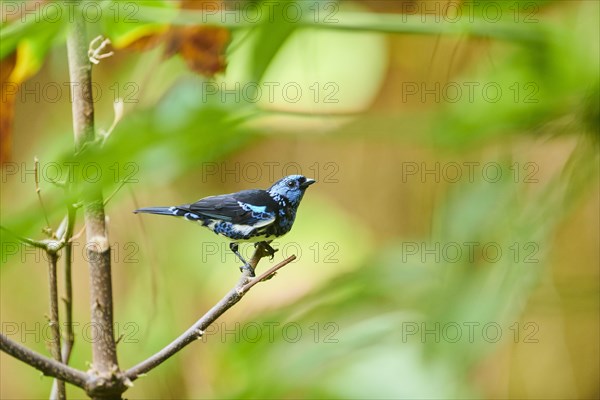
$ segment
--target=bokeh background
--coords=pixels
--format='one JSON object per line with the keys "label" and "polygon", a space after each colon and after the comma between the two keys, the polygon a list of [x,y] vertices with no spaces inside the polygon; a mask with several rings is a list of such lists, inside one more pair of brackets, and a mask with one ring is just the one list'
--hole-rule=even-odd
{"label": "bokeh background", "polygon": [[[205,196],[267,186],[282,176],[298,172],[319,180],[305,195],[293,231],[275,244],[280,250],[273,261],[261,260],[261,270],[294,253],[299,258],[269,282],[261,284],[216,323],[213,330],[141,379],[125,394],[127,398],[470,398],[587,399],[599,397],[599,86],[599,4],[595,1],[396,1],[235,2],[165,1],[94,2],[89,11],[89,39],[101,34],[111,39],[114,55],[93,66],[97,132],[108,131],[115,116],[113,101],[122,98],[123,115],[100,152],[77,161],[101,166],[87,171],[87,182],[97,180],[112,197],[107,205],[112,250],[115,320],[120,364],[123,370],[156,352],[184,331],[236,283],[239,272],[225,241],[205,229],[174,219],[132,214],[140,206],[183,204]],[[35,192],[33,158],[40,158],[40,186],[50,225],[56,229],[64,214],[64,192],[50,182],[57,172],[66,177],[73,147],[65,44],[65,13],[58,19],[47,1],[2,3],[2,225],[25,236],[41,238],[46,221]],[[46,263],[41,253],[22,247],[3,234],[0,305],[3,334],[48,354]],[[87,267],[82,236],[75,247],[74,294],[75,346],[71,365],[86,370],[91,362]],[[47,397],[53,380],[6,355],[0,354],[0,398],[34,399]],[[79,389],[67,387],[70,398],[86,397]],[[215,9],[229,6],[230,15]]]}

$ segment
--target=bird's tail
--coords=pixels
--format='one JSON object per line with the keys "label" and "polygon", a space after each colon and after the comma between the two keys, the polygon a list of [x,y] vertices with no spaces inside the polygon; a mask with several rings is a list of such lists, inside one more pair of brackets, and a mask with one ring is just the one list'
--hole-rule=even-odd
{"label": "bird's tail", "polygon": [[185,212],[181,210],[176,207],[146,207],[148,208],[143,208],[135,210],[134,213],[144,213],[164,215],[179,216],[183,216]]}

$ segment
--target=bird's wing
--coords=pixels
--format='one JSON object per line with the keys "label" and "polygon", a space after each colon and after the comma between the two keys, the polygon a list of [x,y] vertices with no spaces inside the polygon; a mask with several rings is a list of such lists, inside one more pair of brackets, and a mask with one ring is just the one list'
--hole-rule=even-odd
{"label": "bird's wing", "polygon": [[207,218],[218,219],[240,225],[247,225],[257,227],[262,227],[270,224],[275,221],[278,204],[272,199],[266,191],[262,190],[247,190],[241,192],[223,195],[206,197],[194,203],[178,207]]}

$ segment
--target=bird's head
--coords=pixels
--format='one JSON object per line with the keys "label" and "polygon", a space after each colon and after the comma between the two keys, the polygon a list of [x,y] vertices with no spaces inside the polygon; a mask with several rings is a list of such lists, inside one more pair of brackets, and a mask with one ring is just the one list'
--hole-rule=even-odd
{"label": "bird's head", "polygon": [[314,179],[307,178],[301,175],[290,175],[283,178],[273,184],[267,191],[273,196],[282,196],[286,198],[294,205],[298,205],[302,198],[306,189],[312,184],[316,182]]}

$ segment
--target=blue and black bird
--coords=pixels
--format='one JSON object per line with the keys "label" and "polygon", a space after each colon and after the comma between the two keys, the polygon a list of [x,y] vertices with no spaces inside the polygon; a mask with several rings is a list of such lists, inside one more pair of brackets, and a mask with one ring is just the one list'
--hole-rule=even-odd
{"label": "blue and black bird", "polygon": [[182,217],[188,220],[197,222],[215,232],[232,240],[229,247],[244,264],[241,269],[248,269],[253,277],[253,272],[247,261],[240,254],[238,250],[238,242],[250,242],[261,243],[272,258],[275,251],[269,244],[273,239],[281,237],[290,231],[294,222],[299,205],[307,188],[316,181],[301,175],[290,175],[276,182],[268,190],[246,190],[235,193],[208,197],[201,199],[194,203],[168,207],[152,207],[137,209],[134,213],[147,213]]}

